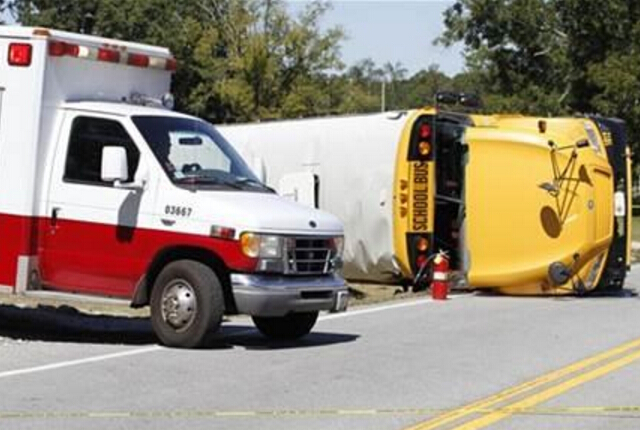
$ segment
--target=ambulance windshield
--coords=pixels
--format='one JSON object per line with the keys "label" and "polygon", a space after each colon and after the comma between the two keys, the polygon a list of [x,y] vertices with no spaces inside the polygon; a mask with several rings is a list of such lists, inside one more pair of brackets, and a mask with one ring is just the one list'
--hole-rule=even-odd
{"label": "ambulance windshield", "polygon": [[164,170],[171,180],[178,185],[207,189],[228,189],[252,191],[272,191],[259,181],[232,147],[213,126],[203,121],[188,118],[161,116],[133,116],[132,120],[145,139]]}

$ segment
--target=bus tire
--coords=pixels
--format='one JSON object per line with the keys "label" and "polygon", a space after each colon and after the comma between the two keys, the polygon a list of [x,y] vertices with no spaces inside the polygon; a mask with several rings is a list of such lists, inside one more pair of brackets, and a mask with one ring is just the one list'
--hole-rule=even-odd
{"label": "bus tire", "polygon": [[318,312],[312,312],[290,313],[281,317],[252,317],[254,323],[259,331],[265,336],[271,339],[284,340],[291,340],[300,338],[308,334],[312,329],[316,322],[318,316]]}
{"label": "bus tire", "polygon": [[156,279],[151,296],[151,320],[153,329],[162,344],[172,347],[193,348],[203,346],[209,342],[221,324],[224,313],[224,300],[222,288],[219,279],[211,268],[199,262],[190,260],[177,260],[165,266]]}

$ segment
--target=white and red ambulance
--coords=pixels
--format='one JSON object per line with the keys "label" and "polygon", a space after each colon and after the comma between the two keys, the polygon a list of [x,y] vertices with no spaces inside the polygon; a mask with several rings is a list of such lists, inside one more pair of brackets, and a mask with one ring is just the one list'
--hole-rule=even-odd
{"label": "white and red ambulance", "polygon": [[224,313],[250,314],[261,333],[273,338],[296,338],[309,333],[320,310],[344,311],[349,293],[339,273],[343,243],[343,226],[334,216],[284,200],[260,182],[223,137],[207,122],[163,108],[172,101],[167,95],[176,63],[168,49],[46,29],[1,26],[0,31],[0,292],[31,295],[102,296],[128,300],[133,307],[150,305],[152,325],[162,344],[191,347],[203,344],[218,329]]}

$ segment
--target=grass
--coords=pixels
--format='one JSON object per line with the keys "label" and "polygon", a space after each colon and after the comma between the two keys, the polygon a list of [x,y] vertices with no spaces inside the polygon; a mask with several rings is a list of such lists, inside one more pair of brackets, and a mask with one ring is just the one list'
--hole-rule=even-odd
{"label": "grass", "polygon": [[426,292],[415,293],[403,291],[402,287],[398,285],[390,285],[370,283],[365,283],[349,282],[350,298],[350,306],[378,303],[393,300],[418,297],[426,295]]}

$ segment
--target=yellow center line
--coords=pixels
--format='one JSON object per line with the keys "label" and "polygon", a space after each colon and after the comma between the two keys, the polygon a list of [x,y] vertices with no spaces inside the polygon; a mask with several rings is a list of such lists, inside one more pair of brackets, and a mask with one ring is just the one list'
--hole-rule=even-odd
{"label": "yellow center line", "polygon": [[572,378],[512,404],[507,408],[493,412],[457,427],[453,430],[476,430],[486,427],[510,416],[514,413],[521,409],[526,410],[534,406],[546,401],[574,388],[601,377],[632,363],[640,358],[640,351],[636,351],[608,363],[604,365],[578,375]]}
{"label": "yellow center line", "polygon": [[432,430],[453,422],[482,410],[486,410],[497,404],[514,398],[542,386],[556,381],[575,373],[596,365],[640,346],[640,338],[639,338],[569,365],[560,369],[555,370],[532,380],[523,383],[506,389],[498,393],[437,416],[431,419],[408,428],[407,430]]}
{"label": "yellow center line", "polygon": [[567,416],[572,415],[595,416],[613,416],[616,414],[627,417],[640,415],[640,406],[590,406],[543,408],[538,407],[530,408],[518,408],[507,406],[502,408],[498,408],[477,410],[476,412],[483,414],[487,414],[497,412],[506,412],[512,415],[552,415]]}

